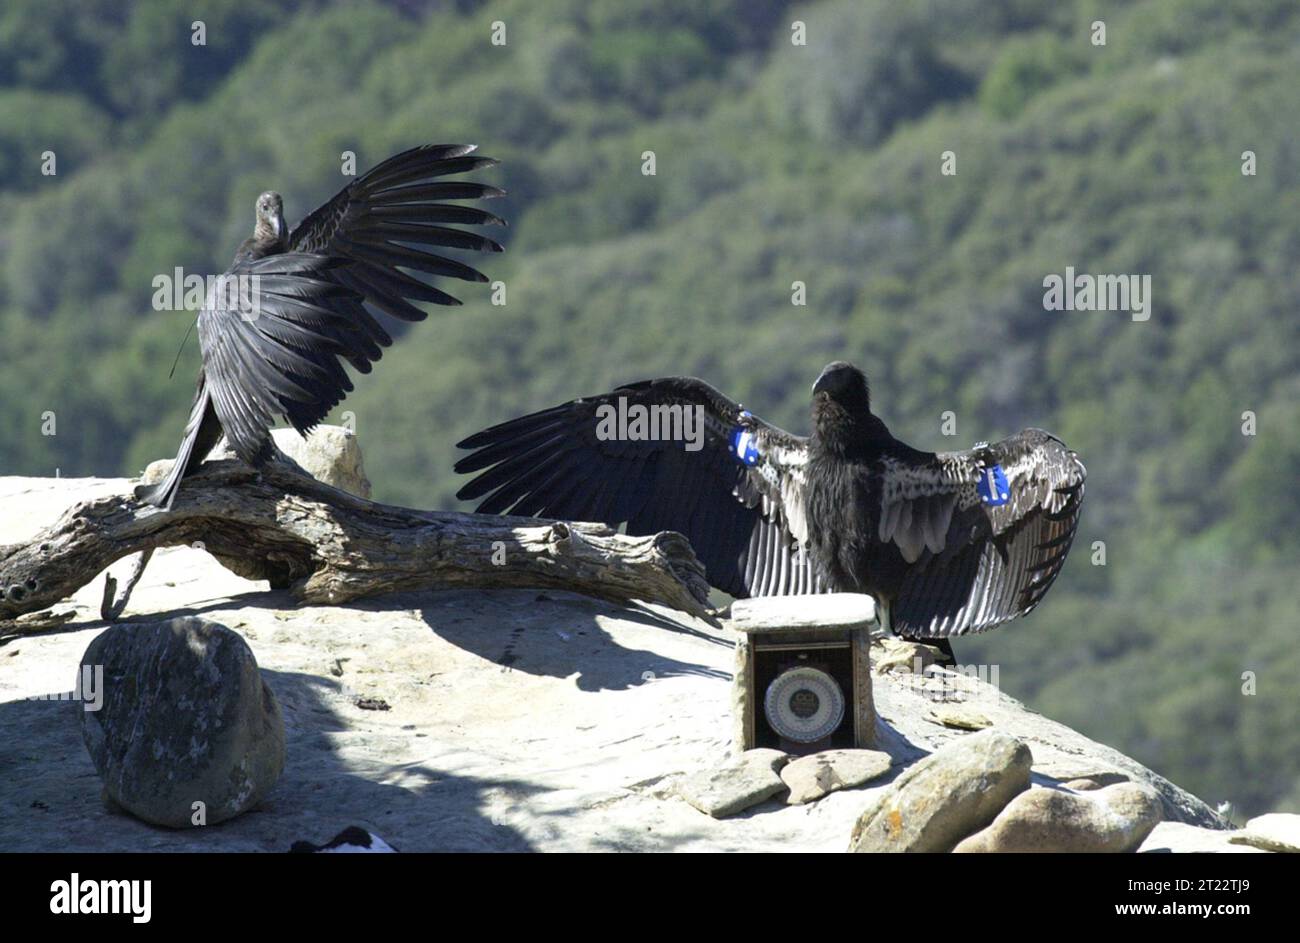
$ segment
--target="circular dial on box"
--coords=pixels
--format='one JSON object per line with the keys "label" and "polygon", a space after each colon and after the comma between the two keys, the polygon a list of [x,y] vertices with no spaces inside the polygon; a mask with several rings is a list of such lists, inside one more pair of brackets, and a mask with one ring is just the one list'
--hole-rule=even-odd
{"label": "circular dial on box", "polygon": [[797,743],[811,743],[829,736],[840,724],[844,717],[845,698],[840,686],[831,675],[819,669],[807,666],[800,666],[785,670],[768,687],[764,701],[765,714],[770,725],[779,735]]}

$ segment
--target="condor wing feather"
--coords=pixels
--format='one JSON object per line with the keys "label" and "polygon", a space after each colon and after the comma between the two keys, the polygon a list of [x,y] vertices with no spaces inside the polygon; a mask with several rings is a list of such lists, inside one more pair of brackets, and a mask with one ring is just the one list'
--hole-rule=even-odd
{"label": "condor wing feather", "polygon": [[286,253],[252,261],[238,261],[213,287],[198,318],[198,333],[203,355],[206,392],[226,434],[240,459],[256,465],[270,457],[269,429],[276,414],[282,415],[295,429],[306,435],[353,387],[340,361],[344,359],[363,372],[369,372],[371,362],[381,355],[374,321],[361,305],[361,296],[334,280],[347,264],[344,260],[303,253]]}
{"label": "condor wing feather", "polygon": [[[494,426],[458,444],[474,451],[455,465],[459,473],[480,473],[459,491],[460,499],[480,499],[479,512],[603,522],[639,535],[665,530],[679,531],[691,541],[712,585],[735,596],[770,595],[821,591],[807,556],[796,548],[807,540],[804,512],[804,468],[807,458],[807,442],[761,420],[702,381],[691,378],[668,378],[629,384],[604,395],[574,401]],[[652,416],[656,407],[660,418],[699,416],[704,426],[699,448],[690,451],[682,437],[639,438],[631,422],[620,436],[617,417]]]}
{"label": "condor wing feather", "polygon": [[471,181],[445,181],[440,178],[496,165],[497,160],[473,155],[474,145],[423,145],[392,156],[350,184],[308,216],[295,228],[288,241],[290,250],[346,257],[355,264],[337,274],[340,281],[365,297],[366,301],[389,315],[405,321],[422,321],[427,314],[411,302],[422,301],[445,305],[461,304],[455,297],[402,270],[406,269],[470,281],[487,282],[486,276],[469,266],[432,250],[442,248],[500,253],[502,247],[492,239],[444,224],[505,225],[502,219],[486,211],[445,201],[492,198],[505,195],[499,188]]}
{"label": "condor wing feather", "polygon": [[908,637],[941,637],[983,631],[1033,610],[1059,574],[1076,532],[1084,493],[1085,467],[1061,441],[1041,430],[1030,429],[995,444],[962,452],[940,453],[915,462],[886,459],[878,537],[895,543],[910,566],[891,605],[892,630]]}

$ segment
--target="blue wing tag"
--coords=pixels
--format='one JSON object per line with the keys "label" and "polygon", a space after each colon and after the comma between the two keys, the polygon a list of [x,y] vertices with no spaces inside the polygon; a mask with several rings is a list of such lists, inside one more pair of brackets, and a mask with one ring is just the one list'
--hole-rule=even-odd
{"label": "blue wing tag", "polygon": [[[743,426],[738,426],[733,431],[731,437],[731,447],[734,455],[746,466],[753,466],[758,462],[759,454],[752,431]],[[751,415],[748,411],[741,411],[741,417],[747,417]]]}
{"label": "blue wing tag", "polygon": [[977,488],[982,503],[988,506],[999,506],[1005,504],[1009,499],[1009,487],[1007,479],[1000,463],[981,469],[981,475]]}

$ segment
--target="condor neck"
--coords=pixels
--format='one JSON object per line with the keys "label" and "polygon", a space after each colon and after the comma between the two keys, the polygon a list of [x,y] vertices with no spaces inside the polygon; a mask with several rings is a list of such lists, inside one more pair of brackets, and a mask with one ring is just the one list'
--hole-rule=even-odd
{"label": "condor neck", "polygon": [[259,256],[264,256],[282,253],[287,248],[284,241],[277,234],[274,229],[269,226],[259,223],[256,227],[251,241],[254,252]]}
{"label": "condor neck", "polygon": [[815,403],[813,411],[813,425],[816,439],[824,452],[840,457],[855,458],[864,456],[895,441],[883,422],[870,411],[869,406],[862,404],[852,407],[828,399]]}
{"label": "condor neck", "polygon": [[255,261],[271,255],[279,254],[285,251],[283,244],[272,235],[269,240],[263,240],[260,234],[256,233],[244,240],[237,249],[234,258],[235,263],[251,261]]}

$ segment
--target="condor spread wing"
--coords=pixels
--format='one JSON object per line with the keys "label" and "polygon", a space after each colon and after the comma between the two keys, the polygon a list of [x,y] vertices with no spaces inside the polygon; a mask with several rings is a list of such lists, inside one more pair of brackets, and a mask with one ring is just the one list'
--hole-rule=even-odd
{"label": "condor spread wing", "polygon": [[821,591],[807,556],[795,546],[806,542],[804,473],[807,441],[766,423],[697,378],[668,378],[629,384],[604,395],[577,400],[500,424],[468,438],[458,445],[474,451],[455,465],[459,473],[481,472],[457,494],[462,500],[482,499],[478,512],[603,522],[638,535],[671,529],[689,538],[713,586],[736,596],[773,595]]}
{"label": "condor spread wing", "polygon": [[488,281],[480,271],[429,249],[445,248],[499,252],[502,246],[489,238],[444,224],[505,224],[499,217],[476,208],[443,202],[498,197],[505,193],[498,188],[470,181],[446,181],[438,179],[497,164],[493,159],[473,155],[474,145],[423,145],[395,155],[366,173],[305,218],[288,238],[290,250],[346,257],[356,264],[337,274],[340,281],[365,297],[366,302],[404,321],[422,321],[426,315],[412,300],[457,306],[458,299],[401,270],[406,269],[471,281]]}
{"label": "condor spread wing", "polygon": [[252,465],[269,458],[269,428],[278,413],[303,434],[318,424],[353,386],[340,360],[346,360],[361,372],[368,372],[388,338],[362,305],[360,295],[336,281],[348,263],[340,259],[304,253],[287,253],[234,264],[223,280],[216,281],[198,317],[198,334],[203,356],[205,390],[227,436],[239,457]]}
{"label": "condor spread wing", "polygon": [[1061,441],[1041,430],[1031,429],[997,443],[962,452],[941,453],[916,462],[885,459],[878,538],[895,543],[910,566],[890,609],[894,632],[910,637],[941,637],[983,631],[1033,610],[1060,572],[1076,531],[1083,498],[1086,469]]}

